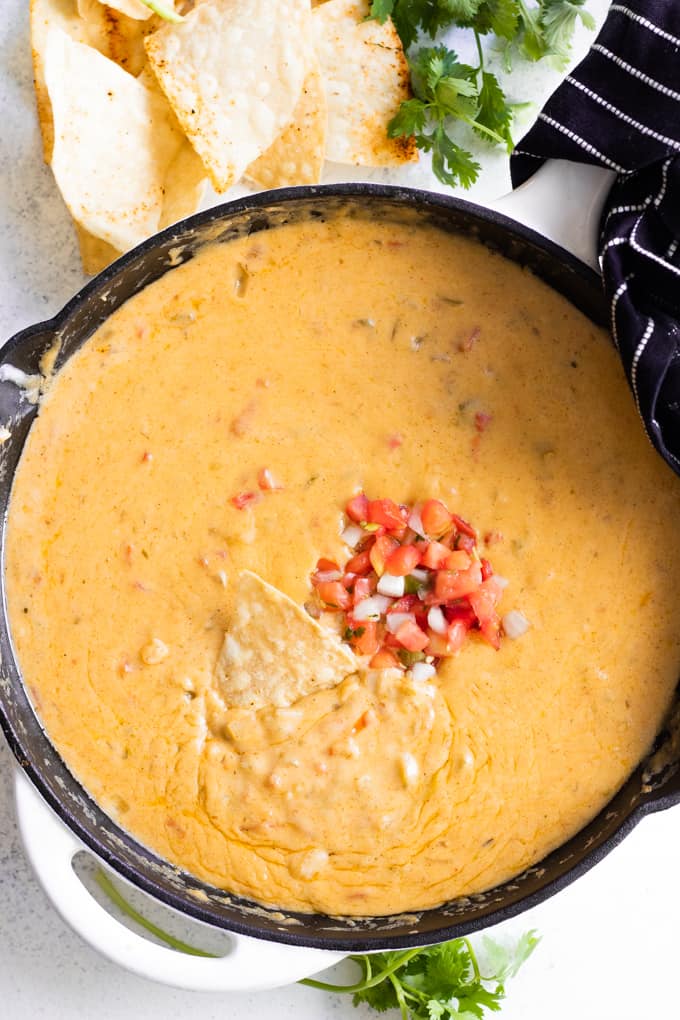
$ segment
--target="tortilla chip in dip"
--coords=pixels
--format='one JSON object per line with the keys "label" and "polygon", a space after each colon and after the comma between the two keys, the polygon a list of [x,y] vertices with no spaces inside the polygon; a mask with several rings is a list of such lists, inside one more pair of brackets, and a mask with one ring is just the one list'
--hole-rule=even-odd
{"label": "tortilla chip in dip", "polygon": [[309,0],[278,0],[273,4],[265,0],[206,0],[190,11],[181,24],[167,24],[145,40],[146,49],[151,65],[182,126],[203,161],[216,190],[221,193],[240,178],[250,163],[269,147],[292,120],[307,71],[309,27]]}
{"label": "tortilla chip in dip", "polygon": [[166,174],[182,143],[182,137],[175,128],[166,102],[160,93],[150,89],[92,48],[73,41],[63,31],[53,30],[48,37],[45,61],[45,77],[53,114],[55,136],[51,164],[59,187],[73,218],[88,231],[120,251],[126,251],[157,230],[162,212]]}
{"label": "tortilla chip in dip", "polygon": [[263,188],[316,184],[320,181],[325,155],[327,128],[327,109],[325,91],[318,60],[315,55],[311,58],[309,69],[291,122],[271,146],[246,170],[246,176],[257,185]]}
{"label": "tortilla chip in dip", "polygon": [[339,163],[367,166],[387,166],[398,165],[419,159],[413,137],[387,138],[387,126],[399,109],[401,102],[411,97],[409,68],[400,39],[390,18],[383,24],[365,20],[369,12],[367,0],[329,0],[313,10],[312,17],[318,54],[325,79],[328,108],[328,138],[326,158]]}
{"label": "tortilla chip in dip", "polygon": [[222,695],[227,705],[256,708],[269,704],[279,707],[288,707],[300,698],[316,691],[333,687],[357,670],[357,661],[352,652],[340,642],[337,636],[314,620],[290,598],[252,572],[244,570],[239,575],[234,614],[219,657],[216,674]]}

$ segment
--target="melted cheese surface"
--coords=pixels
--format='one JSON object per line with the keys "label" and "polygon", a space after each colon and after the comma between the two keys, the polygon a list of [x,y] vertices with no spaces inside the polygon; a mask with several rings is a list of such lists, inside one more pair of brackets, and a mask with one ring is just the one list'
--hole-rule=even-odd
{"label": "melted cheese surface", "polygon": [[[671,699],[680,664],[678,481],[649,447],[611,343],[575,309],[526,271],[466,239],[415,226],[341,220],[292,225],[205,250],[140,293],[114,314],[56,376],[31,431],[14,485],[7,538],[6,582],[13,640],[37,713],[70,768],[112,817],[159,854],[213,884],[280,907],[348,914],[377,914],[429,907],[504,881],[566,840],[601,809],[649,748]],[[226,708],[213,676],[233,608],[230,580],[247,567],[303,605],[310,595],[309,576],[319,556],[348,558],[339,536],[345,502],[359,488],[405,503],[436,496],[478,526],[496,571],[509,579],[500,610],[520,609],[532,628],[497,651],[474,639],[428,683],[377,675],[353,677],[284,708]],[[257,472],[266,466],[285,488],[242,510],[230,498],[258,488]],[[474,426],[477,412],[493,416],[483,433]]]}

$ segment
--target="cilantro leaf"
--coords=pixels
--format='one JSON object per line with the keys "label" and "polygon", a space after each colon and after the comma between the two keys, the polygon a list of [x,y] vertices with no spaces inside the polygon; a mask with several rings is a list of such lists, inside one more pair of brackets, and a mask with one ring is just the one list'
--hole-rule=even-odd
{"label": "cilantro leaf", "polygon": [[[482,86],[479,92],[479,106],[475,120],[475,123],[492,131],[505,141],[508,151],[512,150],[514,144],[511,132],[511,127],[513,119],[513,109],[508,103],[495,75],[485,70],[482,74]],[[475,128],[479,134],[479,128]]]}
{"label": "cilantro leaf", "polygon": [[363,1002],[375,1009],[376,1011],[383,1012],[389,1009],[398,1008],[398,1001],[394,987],[390,981],[386,980],[372,987],[366,989],[353,995],[353,1004],[356,1006]]}
{"label": "cilantro leaf", "polygon": [[405,49],[409,48],[417,39],[419,31],[426,31],[433,35],[436,34],[436,29],[430,33],[430,27],[436,19],[436,5],[435,0],[396,0],[393,16],[394,23]]}
{"label": "cilantro leaf", "polygon": [[487,936],[483,937],[482,941],[486,963],[492,972],[496,981],[504,983],[506,979],[514,977],[522,965],[534,951],[540,940],[535,931],[535,929],[524,933],[514,947],[509,947],[499,943]]}
{"label": "cilantro leaf", "polygon": [[388,124],[388,137],[392,138],[417,134],[424,129],[427,118],[427,106],[420,98],[413,98],[402,103],[397,113]]}
{"label": "cilantro leaf", "polygon": [[527,59],[534,62],[548,55],[552,51],[544,35],[540,20],[542,12],[541,8],[528,8],[524,0],[518,0],[519,16],[518,31],[516,39],[518,48],[521,54]]}
{"label": "cilantro leaf", "polygon": [[467,945],[463,940],[457,940],[432,947],[426,963],[426,972],[432,995],[442,999],[447,999],[455,992],[456,988],[466,984],[472,972],[470,956]]}
{"label": "cilantro leaf", "polygon": [[595,21],[591,14],[583,8],[585,0],[542,0],[542,7],[540,20],[546,42],[552,52],[563,65],[567,62],[571,48],[571,43],[577,20],[581,20],[584,25],[592,31],[595,27]]}
{"label": "cilantro leaf", "polygon": [[518,0],[486,0],[480,6],[473,22],[472,27],[481,35],[492,33],[498,37],[508,41],[512,40],[518,30],[519,14],[519,7]]}
{"label": "cilantro leaf", "polygon": [[382,24],[392,15],[395,7],[396,0],[372,0],[370,7],[369,20],[375,20]]}

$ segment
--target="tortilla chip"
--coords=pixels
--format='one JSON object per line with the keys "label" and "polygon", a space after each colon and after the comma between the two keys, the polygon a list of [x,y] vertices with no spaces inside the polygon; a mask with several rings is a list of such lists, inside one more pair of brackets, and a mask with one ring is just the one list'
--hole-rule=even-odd
{"label": "tortilla chip", "polygon": [[106,242],[91,234],[78,223],[74,221],[80,249],[80,254],[84,272],[88,275],[96,275],[122,254]]}
{"label": "tortilla chip", "polygon": [[309,69],[291,122],[271,146],[246,170],[246,176],[258,186],[265,188],[315,184],[320,182],[325,155],[328,116],[324,86],[317,58],[313,56],[310,61]]}
{"label": "tortilla chip", "polygon": [[156,29],[163,22],[155,16],[149,19],[142,21],[129,17],[110,6],[102,4],[99,0],[78,0],[78,8],[87,27],[87,37],[83,40],[133,75],[139,74],[146,62],[144,43],[145,36]]}
{"label": "tortilla chip", "polygon": [[75,40],[84,43],[88,42],[87,27],[78,16],[74,0],[31,0],[30,9],[30,28],[34,78],[38,115],[43,143],[43,151],[45,162],[50,163],[53,143],[53,128],[51,107],[44,77],[44,58],[48,34],[51,29],[59,29]]}
{"label": "tortilla chip", "polygon": [[30,28],[35,90],[45,163],[51,160],[54,134],[51,107],[44,77],[44,61],[48,35],[51,29],[59,29],[67,34],[72,40],[92,46],[133,74],[139,73],[146,60],[143,42],[145,34],[154,30],[161,21],[156,17],[144,23],[129,18],[95,0],[43,0],[30,0]]}
{"label": "tortilla chip", "polygon": [[72,40],[63,32],[53,28],[48,37],[44,63],[45,78],[53,113],[55,133],[51,164],[59,187],[73,217],[81,226],[119,251],[124,251],[139,243],[157,230],[163,207],[164,185],[170,165],[180,149],[183,139],[176,129],[165,99],[160,93],[150,89],[94,49]]}
{"label": "tortilla chip", "polygon": [[206,172],[202,162],[190,143],[185,139],[168,169],[164,187],[164,199],[162,212],[158,229],[163,229],[194,213],[198,210],[205,195],[207,184]]}
{"label": "tortilla chip", "polygon": [[[148,20],[153,14],[152,10],[139,0],[96,0],[102,4],[106,3],[110,8],[135,20]],[[83,12],[81,8],[86,5],[87,0],[78,0],[78,5],[81,16]],[[169,6],[171,6],[171,0],[166,0]]]}
{"label": "tortilla chip", "polygon": [[329,0],[313,10],[312,17],[318,54],[325,79],[328,108],[328,138],[326,158],[335,162],[365,166],[394,166],[419,159],[413,137],[391,139],[387,137],[387,125],[397,112],[401,102],[412,97],[408,64],[398,35],[390,18],[382,25],[375,21],[365,21],[368,11],[368,0]]}
{"label": "tortilla chip", "polygon": [[204,0],[187,15],[181,24],[167,24],[145,40],[150,63],[183,128],[203,162],[216,190],[221,193],[240,178],[248,166],[272,143],[292,119],[306,73],[310,21],[309,0]]}
{"label": "tortilla chip", "polygon": [[309,617],[303,609],[281,592],[250,571],[241,571],[235,596],[235,611],[217,663],[216,676],[226,705],[257,708],[269,704],[279,707],[288,707],[300,698],[316,691],[336,686],[347,676],[357,671],[357,662],[352,652],[331,632]]}

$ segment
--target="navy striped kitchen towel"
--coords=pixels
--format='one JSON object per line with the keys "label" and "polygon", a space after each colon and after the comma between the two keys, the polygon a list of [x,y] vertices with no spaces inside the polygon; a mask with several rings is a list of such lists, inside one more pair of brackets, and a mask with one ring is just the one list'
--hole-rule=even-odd
{"label": "navy striped kitchen towel", "polygon": [[534,126],[519,143],[510,161],[513,186],[521,184],[549,157],[602,165],[616,171],[618,176],[606,202],[600,229],[600,263],[611,316],[611,331],[621,357],[639,411],[650,439],[676,472],[680,473],[680,0],[631,0],[612,4],[606,21],[590,52],[549,99]]}

